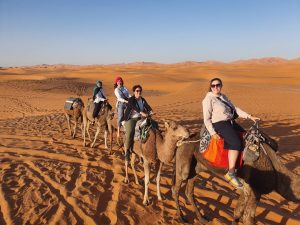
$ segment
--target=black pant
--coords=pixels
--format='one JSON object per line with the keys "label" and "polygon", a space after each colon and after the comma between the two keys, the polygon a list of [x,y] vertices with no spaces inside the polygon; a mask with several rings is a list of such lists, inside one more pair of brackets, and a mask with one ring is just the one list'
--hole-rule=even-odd
{"label": "black pant", "polygon": [[100,111],[102,104],[102,102],[98,102],[100,103],[94,103],[94,104],[93,118],[96,118],[98,115]]}
{"label": "black pant", "polygon": [[225,149],[238,150],[243,150],[243,145],[239,132],[244,132],[245,130],[239,125],[234,121],[233,121],[227,120],[229,121],[222,121],[214,123],[213,122],[213,126],[217,133],[221,135],[222,138],[224,138],[224,147]]}

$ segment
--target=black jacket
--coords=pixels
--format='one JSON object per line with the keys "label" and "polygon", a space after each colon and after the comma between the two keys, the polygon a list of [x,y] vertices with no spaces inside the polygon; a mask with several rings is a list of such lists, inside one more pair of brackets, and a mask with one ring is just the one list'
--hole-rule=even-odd
{"label": "black jacket", "polygon": [[[126,107],[123,120],[124,120],[126,121],[130,119],[130,116],[133,110],[137,111],[139,113],[141,112],[140,107],[139,109],[137,101],[134,95],[128,99],[127,107]],[[147,102],[142,96],[141,98],[144,105],[144,112],[148,113],[153,110],[152,109]]]}

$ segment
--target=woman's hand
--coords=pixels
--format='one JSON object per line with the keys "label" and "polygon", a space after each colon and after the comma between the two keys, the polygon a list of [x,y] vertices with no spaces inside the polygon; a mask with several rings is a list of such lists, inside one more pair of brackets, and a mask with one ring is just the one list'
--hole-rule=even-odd
{"label": "woman's hand", "polygon": [[143,112],[140,112],[141,116],[143,117],[147,117],[149,115]]}
{"label": "woman's hand", "polygon": [[261,120],[260,118],[256,117],[250,115],[249,118],[250,119],[254,122]]}
{"label": "woman's hand", "polygon": [[217,134],[215,134],[211,137],[214,139],[218,139],[217,140],[222,138]]}

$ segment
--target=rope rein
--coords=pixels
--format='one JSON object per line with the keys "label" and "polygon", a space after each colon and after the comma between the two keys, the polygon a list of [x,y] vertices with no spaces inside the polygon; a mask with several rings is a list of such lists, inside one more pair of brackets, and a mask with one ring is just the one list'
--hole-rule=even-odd
{"label": "rope rein", "polygon": [[189,143],[193,143],[200,142],[200,138],[199,140],[191,141],[183,141],[181,140],[177,142],[176,146],[178,147],[184,144]]}

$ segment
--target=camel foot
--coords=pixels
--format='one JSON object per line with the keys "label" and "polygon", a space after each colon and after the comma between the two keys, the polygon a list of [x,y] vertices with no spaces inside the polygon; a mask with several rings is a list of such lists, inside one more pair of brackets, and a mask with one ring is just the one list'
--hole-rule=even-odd
{"label": "camel foot", "polygon": [[177,221],[178,219],[179,223],[188,223],[188,220],[182,215],[180,216],[178,216]]}
{"label": "camel foot", "polygon": [[198,218],[199,222],[203,224],[205,224],[209,222],[209,220],[204,216],[202,216]]}
{"label": "camel foot", "polygon": [[143,201],[143,205],[147,206],[151,204],[150,203],[149,199],[147,199]]}
{"label": "camel foot", "polygon": [[124,181],[122,181],[126,184],[128,184],[129,183],[129,179],[128,178],[124,178]]}
{"label": "camel foot", "polygon": [[90,147],[93,148],[94,144],[92,144],[94,143],[90,144]]}

